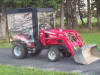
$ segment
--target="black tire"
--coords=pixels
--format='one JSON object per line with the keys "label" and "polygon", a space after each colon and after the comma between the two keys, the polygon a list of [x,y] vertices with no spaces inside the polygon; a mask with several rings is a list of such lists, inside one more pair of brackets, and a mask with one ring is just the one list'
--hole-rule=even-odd
{"label": "black tire", "polygon": [[[57,47],[50,47],[48,50],[47,56],[48,54],[48,59],[53,62],[59,60],[60,58],[60,54],[61,54]],[[54,54],[54,57],[52,58],[49,56],[53,56],[51,55]],[[51,53],[51,54],[50,55],[50,53]]]}
{"label": "black tire", "polygon": [[71,57],[72,55],[65,45],[59,45],[57,46],[60,52],[62,53],[63,57]]}
{"label": "black tire", "polygon": [[[13,45],[12,51],[12,55],[16,58],[18,59],[22,59],[26,57],[28,53],[28,52],[24,47],[22,44],[16,43],[18,44]],[[17,50],[19,48],[21,53],[19,55],[15,53]],[[17,49],[15,49],[16,47]],[[15,50],[16,50],[16,51],[15,51]]]}

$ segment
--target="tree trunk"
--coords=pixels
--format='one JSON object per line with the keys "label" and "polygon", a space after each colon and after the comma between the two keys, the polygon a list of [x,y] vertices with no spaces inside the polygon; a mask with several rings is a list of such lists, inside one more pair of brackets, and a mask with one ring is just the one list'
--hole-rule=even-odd
{"label": "tree trunk", "polygon": [[61,8],[60,19],[61,30],[62,29],[64,29],[64,5],[62,3]]}
{"label": "tree trunk", "polygon": [[72,19],[72,29],[76,27],[78,25],[77,21],[77,17],[75,16],[73,16]]}
{"label": "tree trunk", "polygon": [[72,18],[71,16],[72,22],[72,28],[76,27],[78,24],[76,14],[76,8],[78,0],[72,0],[71,5],[71,14]]}
{"label": "tree trunk", "polygon": [[100,13],[98,8],[97,10],[97,23],[100,30]]}
{"label": "tree trunk", "polygon": [[69,27],[69,24],[71,28],[73,28],[78,24],[77,21],[76,14],[76,10],[77,0],[66,0],[66,8],[65,6],[66,14],[65,12],[66,22],[68,23],[66,23]]}
{"label": "tree trunk", "polygon": [[71,6],[70,8],[71,4],[71,1],[70,0],[66,0],[65,8],[65,12],[66,22],[66,26],[68,29],[72,29],[71,16]]}
{"label": "tree trunk", "polygon": [[88,10],[88,19],[87,20],[88,24],[88,28],[91,30],[92,30],[91,17],[91,9],[90,0],[87,0]]}
{"label": "tree trunk", "polygon": [[99,0],[95,0],[97,4],[96,3],[97,13],[97,24],[100,30],[100,1]]}
{"label": "tree trunk", "polygon": [[2,5],[2,18],[1,22],[2,34],[2,38],[5,39],[6,39],[6,9],[5,5]]}
{"label": "tree trunk", "polygon": [[78,0],[78,8],[80,19],[82,23],[82,25],[86,25],[85,24],[83,20],[83,16],[80,9],[80,0]]}
{"label": "tree trunk", "polygon": [[77,9],[79,10],[80,19],[82,23],[82,25],[86,25],[85,24],[83,20],[83,16],[80,10],[81,9]]}

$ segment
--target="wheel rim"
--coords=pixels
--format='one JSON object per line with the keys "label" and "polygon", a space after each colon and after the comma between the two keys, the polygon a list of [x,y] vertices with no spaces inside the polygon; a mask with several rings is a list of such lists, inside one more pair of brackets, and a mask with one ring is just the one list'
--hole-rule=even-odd
{"label": "wheel rim", "polygon": [[53,61],[54,60],[56,59],[56,53],[53,51],[49,51],[48,54],[48,58]]}
{"label": "wheel rim", "polygon": [[20,56],[22,52],[21,53],[21,48],[19,46],[15,46],[14,48],[14,52],[15,56]]}

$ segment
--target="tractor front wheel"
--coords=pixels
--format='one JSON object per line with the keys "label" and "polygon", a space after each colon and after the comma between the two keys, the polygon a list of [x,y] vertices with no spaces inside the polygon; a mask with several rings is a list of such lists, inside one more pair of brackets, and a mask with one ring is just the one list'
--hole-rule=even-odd
{"label": "tractor front wheel", "polygon": [[48,54],[48,59],[53,62],[54,61],[55,61],[59,60],[60,56],[60,52],[57,47],[50,47],[47,54]]}
{"label": "tractor front wheel", "polygon": [[15,58],[20,59],[25,58],[27,56],[28,52],[27,51],[22,44],[18,44],[18,43],[14,45],[12,50],[12,54]]}

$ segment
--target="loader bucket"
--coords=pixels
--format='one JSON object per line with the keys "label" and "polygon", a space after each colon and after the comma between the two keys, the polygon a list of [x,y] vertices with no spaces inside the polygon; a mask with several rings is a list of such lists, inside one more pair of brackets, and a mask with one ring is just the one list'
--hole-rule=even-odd
{"label": "loader bucket", "polygon": [[79,64],[85,64],[83,65],[89,64],[96,61],[100,59],[100,53],[97,49],[97,45],[96,44],[92,44],[94,45],[85,46],[75,51],[74,58],[75,62]]}

